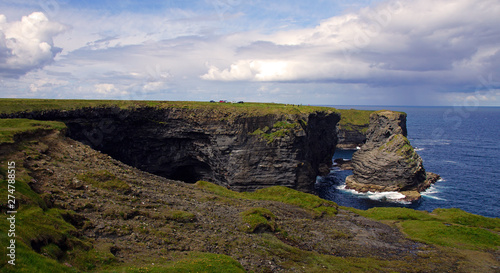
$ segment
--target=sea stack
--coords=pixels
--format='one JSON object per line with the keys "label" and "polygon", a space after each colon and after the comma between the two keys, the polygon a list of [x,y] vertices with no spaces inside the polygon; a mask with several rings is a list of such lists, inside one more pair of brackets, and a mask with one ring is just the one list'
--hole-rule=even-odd
{"label": "sea stack", "polygon": [[400,192],[406,196],[406,200],[411,201],[418,200],[420,196],[419,192],[424,190],[437,180],[434,174],[427,174],[424,168],[422,160],[411,145],[407,138],[406,119],[405,113],[382,110],[375,112],[370,115],[370,124],[367,133],[367,141],[358,151],[354,153],[352,160],[353,170],[353,175],[346,178],[346,182],[347,188],[353,189],[361,192],[378,192],[395,191]]}

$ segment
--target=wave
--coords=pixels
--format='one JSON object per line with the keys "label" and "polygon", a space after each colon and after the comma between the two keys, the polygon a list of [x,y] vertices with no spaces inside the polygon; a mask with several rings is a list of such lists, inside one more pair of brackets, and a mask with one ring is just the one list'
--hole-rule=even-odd
{"label": "wave", "polygon": [[[437,200],[443,201],[447,201],[446,199],[436,196],[434,196],[440,193],[439,187],[434,184],[433,184],[426,190],[422,192],[421,191],[421,196],[432,199]],[[440,181],[444,181],[443,179],[439,179],[438,182]]]}
{"label": "wave", "polygon": [[424,148],[419,148],[415,147],[414,150],[418,152],[418,151],[422,151],[426,149]]}
{"label": "wave", "polygon": [[406,196],[398,192],[370,192],[370,191],[365,193],[356,191],[356,190],[346,188],[346,184],[343,184],[335,187],[341,191],[345,192],[358,196],[362,198],[366,198],[377,201],[386,202],[398,203],[405,204],[410,204],[412,203],[404,200],[403,200]]}

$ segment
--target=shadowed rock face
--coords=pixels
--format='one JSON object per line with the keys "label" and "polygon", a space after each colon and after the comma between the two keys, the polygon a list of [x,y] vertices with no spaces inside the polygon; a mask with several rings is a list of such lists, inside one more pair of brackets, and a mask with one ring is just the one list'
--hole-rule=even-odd
{"label": "shadowed rock face", "polygon": [[[335,112],[316,112],[309,114],[282,115],[272,114],[256,116],[236,115],[226,112],[207,111],[203,109],[155,108],[141,108],[130,110],[121,110],[117,108],[87,108],[69,111],[49,111],[30,113],[19,113],[8,116],[30,118],[44,120],[58,120],[67,123],[69,136],[134,167],[168,178],[193,183],[199,180],[205,180],[229,187],[234,190],[243,191],[250,191],[269,186],[281,185],[308,192],[313,190],[316,176],[328,172],[337,141],[336,125],[340,118]],[[275,125],[278,121],[294,125],[273,136],[271,141],[253,132],[267,127],[269,135],[277,130]]]}
{"label": "shadowed rock face", "polygon": [[370,124],[367,134],[367,142],[361,149],[354,154],[352,160],[353,168],[353,175],[348,177],[346,180],[347,187],[353,189],[363,192],[370,191],[408,191],[415,190],[420,191],[421,185],[425,183],[426,177],[426,173],[422,163],[422,159],[414,150],[407,138],[406,121],[406,114],[389,111],[379,111],[370,115]]}
{"label": "shadowed rock face", "polygon": [[340,149],[355,149],[363,145],[366,141],[366,135],[362,133],[362,130],[368,127],[368,124],[364,125],[350,125],[350,130],[346,129],[337,128],[338,141],[337,148]]}

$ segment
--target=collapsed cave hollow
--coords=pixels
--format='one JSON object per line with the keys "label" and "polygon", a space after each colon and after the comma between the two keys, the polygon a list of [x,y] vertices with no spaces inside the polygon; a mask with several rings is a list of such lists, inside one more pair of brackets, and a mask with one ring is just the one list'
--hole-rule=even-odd
{"label": "collapsed cave hollow", "polygon": [[192,184],[197,182],[197,181],[205,179],[212,176],[212,171],[209,165],[201,161],[193,160],[191,164],[183,165],[177,167],[173,169],[172,174],[168,176],[170,179],[177,180]]}
{"label": "collapsed cave hollow", "polygon": [[[330,166],[337,142],[336,126],[340,119],[340,115],[334,111],[321,110],[302,113],[298,111],[291,114],[285,112],[253,113],[235,113],[225,110],[214,111],[210,109],[170,108],[142,107],[126,109],[115,107],[89,107],[70,110],[52,110],[6,114],[1,116],[5,118],[23,118],[60,121],[66,124],[68,137],[81,142],[126,164],[147,172],[170,179],[193,183],[203,180],[223,186],[227,186],[236,191],[252,191],[271,186],[284,186],[307,192],[313,192],[316,178],[326,166]],[[278,132],[272,141],[264,139],[254,132],[262,132],[264,128],[269,133]],[[298,125],[280,128],[284,125]]]}

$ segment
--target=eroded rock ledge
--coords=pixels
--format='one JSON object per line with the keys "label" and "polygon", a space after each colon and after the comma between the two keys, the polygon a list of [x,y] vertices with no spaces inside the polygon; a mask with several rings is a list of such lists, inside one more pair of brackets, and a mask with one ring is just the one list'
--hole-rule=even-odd
{"label": "eroded rock ledge", "polygon": [[274,113],[261,115],[235,114],[228,111],[217,111],[206,109],[165,108],[145,107],[130,109],[122,109],[114,107],[86,108],[66,111],[56,110],[10,114],[2,117],[18,117],[42,120],[55,120],[64,122],[68,127],[69,136],[134,167],[164,177],[191,183],[201,180],[213,182],[238,191],[252,191],[263,187],[280,185],[307,192],[312,191],[316,176],[328,171],[337,142],[336,125],[341,116],[333,110],[317,111],[309,113],[286,114]]}
{"label": "eroded rock ledge", "polygon": [[425,172],[421,157],[416,153],[407,138],[406,121],[406,114],[397,112],[387,111],[378,111],[370,114],[370,124],[366,135],[367,141],[358,151],[354,153],[352,160],[353,170],[353,175],[346,178],[346,184],[348,188],[363,192],[371,191],[375,192],[394,191],[400,192],[405,195],[407,200],[412,201],[420,198],[420,192],[426,189],[433,183],[438,180],[439,176]]}

